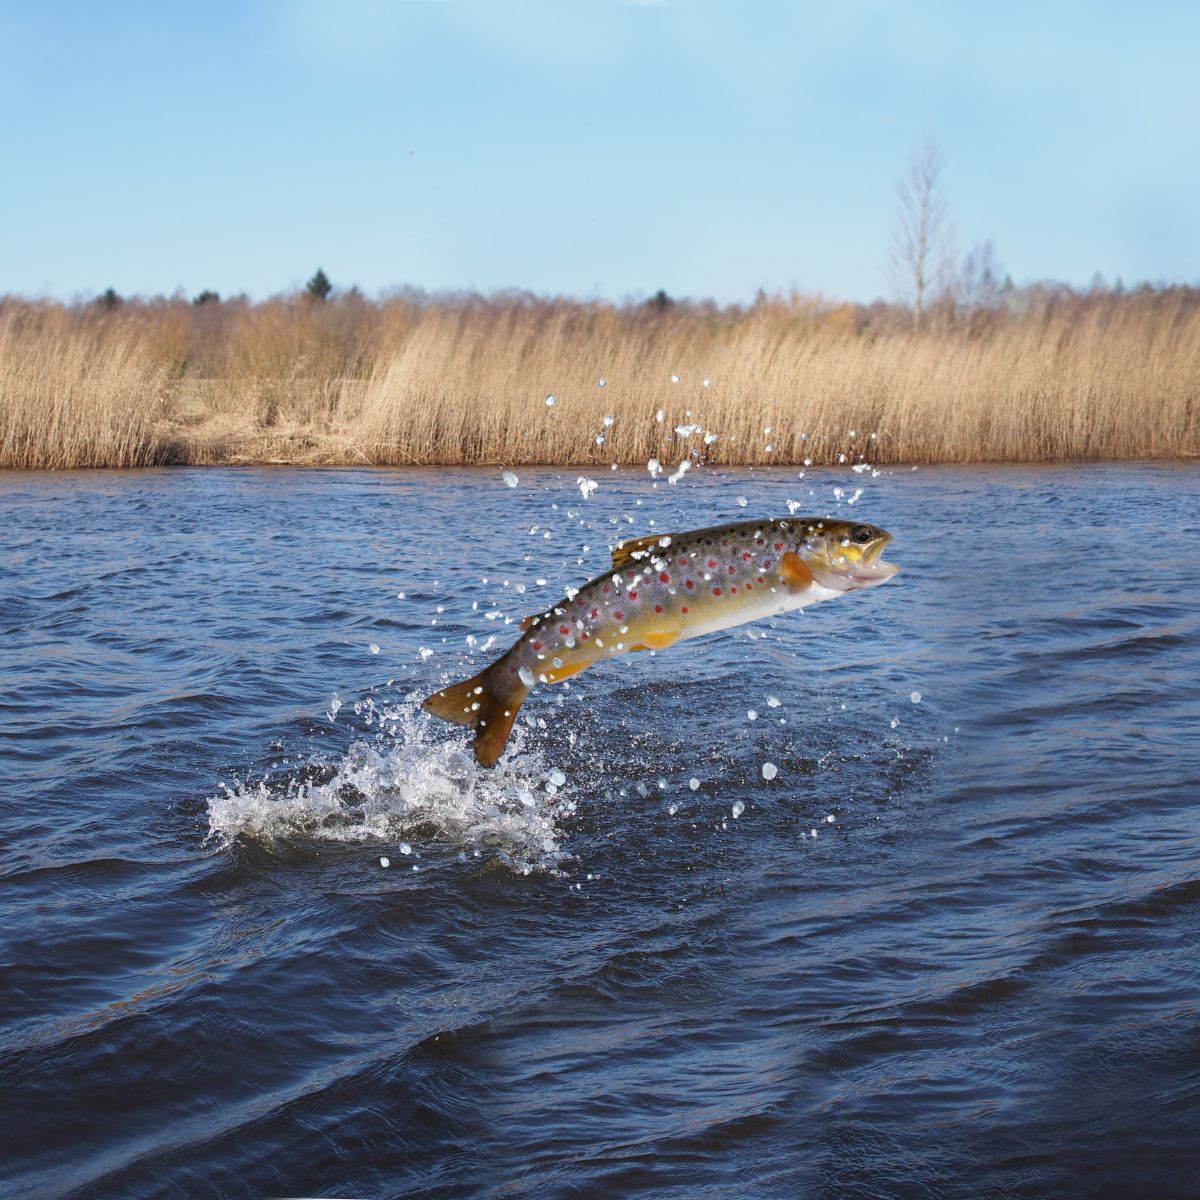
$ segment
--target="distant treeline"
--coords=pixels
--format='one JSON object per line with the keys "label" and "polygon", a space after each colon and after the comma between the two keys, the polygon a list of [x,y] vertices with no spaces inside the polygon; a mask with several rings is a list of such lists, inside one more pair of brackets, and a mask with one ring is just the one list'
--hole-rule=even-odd
{"label": "distant treeline", "polygon": [[928,305],[916,329],[911,309],[881,302],[862,306],[803,295],[761,295],[749,307],[674,300],[666,293],[620,305],[510,293],[435,295],[403,290],[376,300],[335,286],[319,271],[302,292],[258,302],[203,292],[193,298],[125,299],[111,289],[96,299],[72,304],[0,298],[0,466],[53,468],[178,463],[568,464],[578,466],[707,460],[728,463],[1003,461],[1183,456],[1200,452],[1200,289],[1184,287],[1093,288],[1083,293],[1055,283],[1016,286],[983,273]]}

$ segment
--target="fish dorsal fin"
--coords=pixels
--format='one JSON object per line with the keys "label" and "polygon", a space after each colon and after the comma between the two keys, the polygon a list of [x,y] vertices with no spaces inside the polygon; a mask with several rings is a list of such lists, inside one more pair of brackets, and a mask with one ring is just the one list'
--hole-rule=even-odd
{"label": "fish dorsal fin", "polygon": [[618,571],[630,565],[638,565],[648,561],[652,556],[661,555],[675,538],[671,534],[655,534],[620,542],[612,551],[612,568]]}

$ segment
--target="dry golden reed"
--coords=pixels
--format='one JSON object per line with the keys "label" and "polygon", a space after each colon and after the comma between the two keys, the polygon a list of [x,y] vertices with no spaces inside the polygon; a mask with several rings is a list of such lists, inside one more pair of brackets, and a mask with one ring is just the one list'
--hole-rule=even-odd
{"label": "dry golden reed", "polygon": [[180,300],[124,304],[110,311],[8,300],[0,304],[0,466],[54,468],[162,463],[554,464],[584,467],[658,459],[668,468],[687,456],[728,464],[838,462],[839,455],[881,462],[1033,461],[1193,456],[1200,452],[1200,293],[1175,289],[1122,296],[1025,295],[1019,307],[971,313],[935,312],[919,332],[897,309],[829,304],[799,297],[761,301],[748,311],[678,304],[664,309],[541,300],[524,297],[365,300],[353,294],[323,304],[303,297],[190,305]]}

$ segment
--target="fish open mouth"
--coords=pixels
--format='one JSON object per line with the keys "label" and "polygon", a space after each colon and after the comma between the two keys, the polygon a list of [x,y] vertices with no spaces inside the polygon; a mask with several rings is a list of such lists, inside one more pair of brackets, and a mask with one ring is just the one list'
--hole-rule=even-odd
{"label": "fish open mouth", "polygon": [[867,547],[855,568],[851,573],[852,577],[866,580],[872,583],[882,582],[893,577],[901,569],[898,564],[884,561],[881,556],[885,548],[893,540],[889,534],[883,534]]}
{"label": "fish open mouth", "polygon": [[876,539],[867,549],[863,557],[863,563],[868,565],[876,561],[882,553],[883,549],[890,542],[891,538],[886,536]]}
{"label": "fish open mouth", "polygon": [[882,552],[893,539],[885,532],[864,548],[857,561],[848,561],[834,568],[833,575],[840,583],[833,585],[843,587],[847,590],[860,589],[878,585],[894,577],[900,571],[900,565],[882,560]]}

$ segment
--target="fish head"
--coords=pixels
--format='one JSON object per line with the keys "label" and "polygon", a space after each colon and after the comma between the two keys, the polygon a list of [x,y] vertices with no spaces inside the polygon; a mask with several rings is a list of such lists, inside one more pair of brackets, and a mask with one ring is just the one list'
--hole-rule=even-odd
{"label": "fish head", "polygon": [[815,581],[825,587],[842,592],[875,587],[892,578],[900,569],[898,564],[882,561],[882,552],[892,540],[891,535],[878,527],[860,522],[809,519],[802,522],[796,552],[812,572]]}

